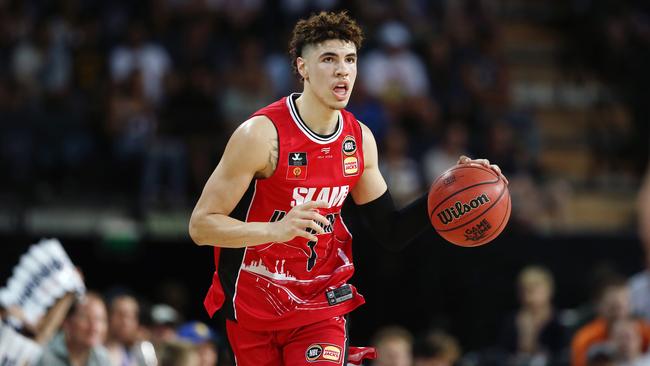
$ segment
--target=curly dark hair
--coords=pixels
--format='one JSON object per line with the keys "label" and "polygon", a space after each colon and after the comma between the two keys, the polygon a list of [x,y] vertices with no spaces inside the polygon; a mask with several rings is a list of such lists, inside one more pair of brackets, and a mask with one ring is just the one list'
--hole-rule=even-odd
{"label": "curly dark hair", "polygon": [[304,47],[310,44],[317,44],[332,39],[338,39],[351,42],[356,46],[357,50],[360,49],[364,37],[363,32],[356,22],[348,15],[347,11],[343,11],[336,13],[323,11],[318,14],[311,15],[308,19],[301,19],[294,27],[289,45],[289,52],[294,72],[302,79],[298,73],[296,61],[297,57],[301,56]]}

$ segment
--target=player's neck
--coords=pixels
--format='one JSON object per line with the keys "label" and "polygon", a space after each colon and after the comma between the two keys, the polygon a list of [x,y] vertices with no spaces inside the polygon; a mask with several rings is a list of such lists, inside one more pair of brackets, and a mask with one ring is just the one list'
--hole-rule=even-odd
{"label": "player's neck", "polygon": [[315,133],[323,135],[328,135],[334,132],[337,128],[338,116],[339,111],[331,108],[324,104],[307,88],[305,88],[300,96],[296,100],[296,106],[302,119],[309,128]]}

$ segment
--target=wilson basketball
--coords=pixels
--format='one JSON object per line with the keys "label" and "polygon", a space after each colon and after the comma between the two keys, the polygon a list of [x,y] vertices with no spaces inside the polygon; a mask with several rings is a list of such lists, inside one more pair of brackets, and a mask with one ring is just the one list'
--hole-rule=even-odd
{"label": "wilson basketball", "polygon": [[439,234],[448,241],[459,246],[470,247],[483,245],[493,240],[503,231],[510,217],[511,201],[507,185],[494,171],[477,164],[468,164],[453,167],[445,172],[434,181],[430,189],[428,197],[428,208],[432,225]]}

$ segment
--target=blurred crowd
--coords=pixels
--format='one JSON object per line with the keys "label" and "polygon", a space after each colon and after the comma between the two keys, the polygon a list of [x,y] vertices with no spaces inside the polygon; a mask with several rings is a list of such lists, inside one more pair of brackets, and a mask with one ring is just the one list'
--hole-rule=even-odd
{"label": "blurred crowd", "polygon": [[379,356],[373,366],[531,366],[641,366],[650,365],[650,274],[647,270],[627,279],[608,267],[603,267],[595,272],[592,291],[593,299],[580,308],[569,310],[557,309],[552,302],[555,284],[552,272],[540,265],[530,265],[521,270],[516,280],[519,306],[502,323],[499,330],[500,334],[495,334],[493,345],[481,351],[464,352],[456,338],[441,329],[433,329],[415,337],[405,328],[398,326],[382,328],[377,332],[374,341]]}
{"label": "blurred crowd", "polygon": [[[63,297],[39,323],[47,322],[53,312],[63,310],[65,314],[56,326],[55,333],[47,339],[41,339],[40,324],[26,324],[20,332],[45,344],[36,365],[49,366],[68,366],[73,365],[96,366],[216,366],[219,359],[220,347],[224,346],[218,333],[211,326],[199,321],[186,321],[176,309],[168,304],[160,303],[151,305],[127,291],[111,292],[104,295],[93,291],[89,291],[80,296],[73,295]],[[2,365],[11,364],[12,353],[0,352]],[[13,308],[0,312],[8,317],[13,316],[20,317],[20,309]],[[222,360],[222,364],[234,364],[227,351]],[[8,344],[4,338],[0,345],[8,348]]]}
{"label": "blurred crowd", "polygon": [[[423,192],[434,178],[457,161],[461,154],[491,158],[509,177],[516,228],[526,228],[543,215],[562,216],[560,204],[567,193],[567,186],[546,181],[539,164],[541,133],[531,111],[514,105],[495,2],[475,0],[352,1],[324,0],[233,1],[215,0],[79,1],[0,0],[0,170],[7,172],[0,181],[0,194],[6,207],[80,201],[102,205],[124,204],[138,213],[151,209],[185,209],[190,207],[212,171],[231,132],[255,110],[300,88],[287,55],[288,36],[295,21],[314,11],[347,8],[362,25],[367,38],[360,54],[358,80],[348,109],[371,128],[379,144],[381,169],[398,204],[405,204]],[[495,334],[493,348],[468,352],[447,329],[435,329],[416,335],[399,325],[378,329],[373,341],[380,355],[374,366],[533,366],[556,365],[589,366],[650,366],[650,273],[643,271],[629,280],[606,270],[594,279],[593,301],[578,310],[555,309],[552,301],[555,285],[552,272],[542,266],[524,267],[516,281],[520,304]],[[621,96],[603,107],[602,119],[588,135],[598,162],[612,171],[628,168],[640,172],[648,154],[648,106],[650,21],[636,1],[574,0],[564,26],[570,40],[567,65],[594,71]],[[232,365],[225,336],[214,330],[215,324],[188,321],[170,304],[150,305],[132,293],[90,294],[72,305],[58,333],[48,344],[42,365],[54,365],[60,357],[93,357],[97,365],[149,365],[153,353],[161,365]],[[624,122],[628,108],[634,123],[630,129]]]}
{"label": "blurred crowd", "polygon": [[[336,0],[292,1],[106,1],[0,1],[0,167],[12,173],[0,182],[0,187],[15,206],[81,200],[103,204],[127,203],[138,212],[152,208],[188,208],[213,169],[231,132],[255,110],[301,87],[292,73],[287,53],[288,36],[296,20],[316,10],[340,9],[343,4]],[[508,70],[504,61],[495,6],[479,0],[451,1],[348,2],[344,5],[363,26],[367,38],[360,57],[359,76],[349,109],[372,129],[380,146],[382,170],[398,203],[403,204],[424,191],[437,175],[454,164],[460,154],[490,157],[509,177],[515,194],[529,195],[539,174],[536,158],[539,148],[537,128],[529,112],[515,109],[510,101]]]}
{"label": "blurred crowd", "polygon": [[[481,349],[468,350],[444,327],[431,328],[415,335],[402,325],[385,325],[379,319],[371,343],[377,350],[378,358],[368,365],[376,366],[650,366],[650,269],[626,278],[609,266],[597,267],[593,274],[591,284],[591,300],[574,309],[561,309],[554,306],[555,280],[552,271],[542,265],[526,265],[514,280],[518,305],[502,319],[489,344]],[[122,288],[113,288],[101,294],[91,290],[80,296],[70,294],[63,297],[39,323],[47,322],[52,312],[61,311],[61,303],[65,313],[47,340],[40,336],[42,325],[24,323],[21,333],[36,340],[44,346],[37,365],[50,366],[83,365],[96,366],[231,366],[236,364],[219,321],[186,320],[174,302],[154,303]],[[0,321],[11,316],[21,317],[19,309],[0,309]],[[6,346],[6,339],[0,338],[0,346]]]}
{"label": "blurred crowd", "polygon": [[612,124],[597,123],[591,134],[594,138],[595,154],[602,163],[620,170],[631,166],[637,170],[641,170],[646,166],[648,153],[649,139],[648,121],[650,117],[650,108],[645,97],[650,77],[650,70],[647,66],[650,61],[650,11],[646,2],[634,0],[626,1],[596,0],[572,1],[563,25],[567,35],[564,62],[571,69],[595,73],[613,89],[611,99],[624,104],[629,109],[632,125],[628,126],[621,122],[621,117],[611,116]]}

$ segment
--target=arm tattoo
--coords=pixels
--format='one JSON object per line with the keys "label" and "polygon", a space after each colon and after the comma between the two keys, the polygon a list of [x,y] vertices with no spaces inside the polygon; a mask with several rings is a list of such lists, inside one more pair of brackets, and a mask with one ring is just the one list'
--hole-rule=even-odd
{"label": "arm tattoo", "polygon": [[269,160],[269,164],[271,168],[271,174],[274,172],[277,166],[278,160],[278,142],[276,138],[270,140],[271,150],[270,149]]}

